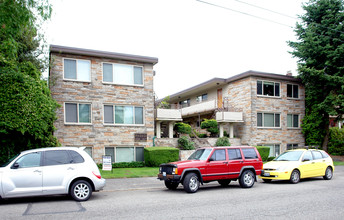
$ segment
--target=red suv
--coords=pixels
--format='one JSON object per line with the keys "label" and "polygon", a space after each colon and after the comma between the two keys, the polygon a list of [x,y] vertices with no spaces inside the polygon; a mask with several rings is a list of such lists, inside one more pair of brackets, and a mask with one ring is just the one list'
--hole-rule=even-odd
{"label": "red suv", "polygon": [[207,183],[213,181],[218,181],[222,186],[226,186],[233,180],[239,180],[239,183],[242,188],[251,188],[256,180],[256,176],[261,174],[262,167],[263,165],[261,157],[259,153],[255,147],[245,146],[232,146],[230,147],[213,147],[197,149],[186,161],[173,162],[165,164],[161,164],[159,170],[158,179],[164,180],[165,186],[169,189],[176,189],[180,183],[184,186],[184,190],[189,193],[193,193],[197,191],[200,184]]}

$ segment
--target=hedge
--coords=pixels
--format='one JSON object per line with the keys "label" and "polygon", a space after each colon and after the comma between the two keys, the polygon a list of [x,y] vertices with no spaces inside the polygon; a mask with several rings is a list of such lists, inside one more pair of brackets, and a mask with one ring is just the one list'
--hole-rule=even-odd
{"label": "hedge", "polygon": [[268,161],[270,150],[270,148],[265,146],[256,146],[256,147],[259,152],[259,154],[260,154],[263,161]]}
{"label": "hedge", "polygon": [[144,149],[144,155],[145,165],[147,166],[154,167],[158,167],[160,164],[165,163],[176,161],[180,160],[179,159],[179,149],[171,147],[150,147]]}
{"label": "hedge", "polygon": [[340,129],[337,127],[332,127],[334,128],[330,128],[329,138],[328,149],[329,154],[333,155],[337,155],[339,156],[344,155],[344,128]]}

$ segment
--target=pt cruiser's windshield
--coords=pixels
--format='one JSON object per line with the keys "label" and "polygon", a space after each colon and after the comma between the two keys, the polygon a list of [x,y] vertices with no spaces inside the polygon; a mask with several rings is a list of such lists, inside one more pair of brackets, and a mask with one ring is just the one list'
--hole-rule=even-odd
{"label": "pt cruiser's windshield", "polygon": [[211,154],[212,149],[198,149],[200,150],[196,150],[188,159],[189,160],[206,160],[209,156],[210,152]]}

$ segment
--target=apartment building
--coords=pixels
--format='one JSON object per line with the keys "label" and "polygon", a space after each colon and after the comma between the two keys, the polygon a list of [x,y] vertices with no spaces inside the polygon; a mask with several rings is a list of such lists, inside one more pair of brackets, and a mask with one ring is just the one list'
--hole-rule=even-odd
{"label": "apartment building", "polygon": [[96,162],[101,162],[102,155],[111,155],[114,162],[143,161],[143,149],[152,145],[152,141],[154,134],[154,102],[153,79],[155,74],[153,67],[158,62],[158,58],[76,48],[54,45],[50,45],[50,57],[51,67],[49,71],[49,83],[52,96],[60,105],[57,111],[58,118],[54,124],[56,128],[54,134],[63,146],[86,147],[87,152],[93,157]]}
{"label": "apartment building", "polygon": [[217,120],[220,128],[220,137],[227,133],[231,139],[239,139],[239,143],[243,145],[261,145],[270,147],[270,156],[275,156],[286,150],[304,146],[305,142],[304,137],[301,131],[301,122],[305,113],[305,94],[304,87],[300,80],[290,75],[285,75],[275,74],[253,71],[249,71],[226,79],[220,78],[215,78],[190,88],[169,96],[169,102],[171,105],[171,109],[157,109],[156,124],[156,132],[158,138],[168,137],[172,139],[173,135],[171,131],[173,124],[179,121],[190,124],[194,129],[200,129],[201,120],[213,118]]}

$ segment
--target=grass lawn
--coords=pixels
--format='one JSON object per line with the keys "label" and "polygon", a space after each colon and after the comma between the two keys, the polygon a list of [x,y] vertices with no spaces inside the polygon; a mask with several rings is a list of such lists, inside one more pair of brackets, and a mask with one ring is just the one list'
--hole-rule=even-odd
{"label": "grass lawn", "polygon": [[157,177],[159,171],[159,167],[142,167],[140,168],[114,168],[111,173],[111,171],[104,171],[100,169],[101,174],[103,178],[107,179],[116,178],[127,178],[146,177]]}
{"label": "grass lawn", "polygon": [[340,161],[334,161],[334,165],[337,166],[344,166],[344,162]]}

